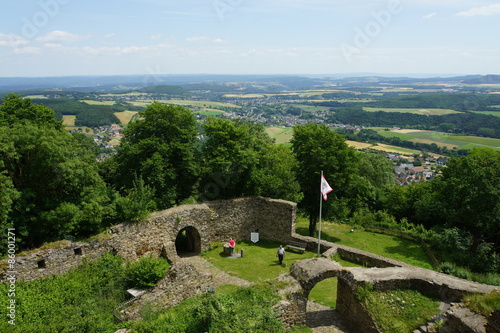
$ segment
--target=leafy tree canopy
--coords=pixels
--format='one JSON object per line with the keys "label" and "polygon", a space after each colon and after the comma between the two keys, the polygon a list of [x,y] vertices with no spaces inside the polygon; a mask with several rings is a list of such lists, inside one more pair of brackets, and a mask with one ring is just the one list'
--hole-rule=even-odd
{"label": "leafy tree canopy", "polygon": [[334,191],[329,194],[329,200],[323,205],[325,217],[329,212],[334,215],[345,208],[341,198],[347,198],[349,185],[355,177],[357,168],[357,156],[354,148],[348,146],[343,136],[333,131],[325,125],[319,125],[315,123],[294,126],[294,133],[291,141],[293,151],[298,162],[297,177],[304,196],[298,206],[304,209],[310,220],[309,233],[313,235],[319,215],[320,183],[320,172],[324,172],[325,177]]}
{"label": "leafy tree canopy", "polygon": [[117,155],[106,165],[109,180],[119,189],[124,190],[134,188],[134,179],[141,178],[146,186],[150,187],[154,192],[154,198],[159,209],[164,209],[172,206],[191,196],[198,177],[198,163],[195,158],[195,150],[197,139],[196,121],[190,110],[179,106],[171,105],[164,105],[156,102],[147,107],[138,120],[130,124],[124,132],[124,136]]}

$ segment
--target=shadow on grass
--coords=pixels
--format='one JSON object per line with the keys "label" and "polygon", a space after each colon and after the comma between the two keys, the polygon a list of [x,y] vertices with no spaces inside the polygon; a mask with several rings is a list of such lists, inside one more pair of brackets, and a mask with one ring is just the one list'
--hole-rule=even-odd
{"label": "shadow on grass", "polygon": [[[336,237],[330,236],[326,230],[322,230],[321,237],[322,240],[325,240],[329,242],[336,243],[341,241],[340,239]],[[309,236],[309,231],[308,227],[304,227],[298,226],[296,228],[296,233],[303,236]],[[317,232],[316,235],[313,237],[317,238]]]}
{"label": "shadow on grass", "polygon": [[399,244],[391,246],[385,248],[385,252],[392,254],[400,255],[401,257],[400,261],[404,261],[413,265],[419,266],[424,268],[433,269],[432,263],[426,254],[422,249],[419,244],[414,243],[409,241],[395,238]]}

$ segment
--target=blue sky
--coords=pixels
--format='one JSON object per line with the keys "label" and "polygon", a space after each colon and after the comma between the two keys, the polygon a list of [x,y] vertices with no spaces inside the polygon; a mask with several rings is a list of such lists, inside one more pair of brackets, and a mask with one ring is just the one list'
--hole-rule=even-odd
{"label": "blue sky", "polygon": [[232,0],[23,0],[3,2],[0,23],[0,77],[89,75],[162,74],[325,74],[366,72],[392,74],[500,74],[500,0]]}

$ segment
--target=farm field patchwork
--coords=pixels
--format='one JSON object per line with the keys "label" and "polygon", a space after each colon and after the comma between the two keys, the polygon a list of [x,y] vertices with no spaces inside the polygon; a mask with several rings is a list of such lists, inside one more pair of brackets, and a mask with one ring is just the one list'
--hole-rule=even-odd
{"label": "farm field patchwork", "polygon": [[[173,104],[183,106],[191,106],[203,108],[225,107],[238,108],[242,107],[235,104],[219,102],[208,101],[190,100],[158,100],[157,102],[164,104]],[[132,105],[137,106],[147,106],[153,103],[153,100],[142,100],[136,101],[131,102]]]}
{"label": "farm field patchwork", "polygon": [[499,108],[499,111],[473,111],[473,113],[488,115],[497,116],[495,117],[500,117],[500,106],[493,106],[491,107]]}
{"label": "farm field patchwork", "polygon": [[63,120],[62,118],[63,125],[70,126],[75,126],[76,116],[77,115],[63,115]]}
{"label": "farm field patchwork", "polygon": [[406,130],[388,131],[382,130],[377,132],[384,137],[398,137],[402,139],[417,142],[427,143],[429,144],[434,143],[442,147],[453,148],[455,147],[465,149],[470,149],[474,147],[486,147],[498,150],[500,150],[500,139],[489,138],[469,136],[458,136],[446,133],[434,131],[416,130]]}
{"label": "farm field patchwork", "polygon": [[138,112],[136,111],[124,111],[122,112],[115,112],[114,115],[120,120],[121,124],[126,125],[130,123],[130,122],[133,118]]}
{"label": "farm field patchwork", "polygon": [[293,128],[287,127],[269,127],[265,129],[267,130],[266,131],[271,138],[275,139],[276,143],[279,144],[287,143],[291,140],[293,133]]}
{"label": "farm field patchwork", "polygon": [[448,109],[433,109],[431,108],[427,109],[419,108],[421,109],[409,108],[385,108],[363,107],[363,110],[369,112],[383,111],[386,112],[393,112],[408,113],[424,115],[443,115],[447,114],[460,113],[460,112],[454,110]]}
{"label": "farm field patchwork", "polygon": [[115,101],[104,101],[86,100],[82,100],[80,101],[88,104],[91,105],[106,105],[110,106],[115,104]]}

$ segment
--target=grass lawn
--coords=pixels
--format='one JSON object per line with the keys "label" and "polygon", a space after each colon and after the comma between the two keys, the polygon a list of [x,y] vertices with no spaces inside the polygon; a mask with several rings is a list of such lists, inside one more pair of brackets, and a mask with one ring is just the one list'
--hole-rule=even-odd
{"label": "grass lawn", "polygon": [[[432,263],[427,257],[424,251],[420,248],[419,244],[393,236],[364,231],[356,228],[355,232],[350,233],[351,226],[329,222],[322,222],[322,239],[338,244],[355,248],[376,254],[412,265],[428,269],[433,269]],[[304,235],[308,235],[308,221],[304,218],[299,218],[297,222],[296,229],[297,233]]]}
{"label": "grass lawn", "polygon": [[243,257],[234,259],[226,257],[223,253],[223,248],[222,243],[213,249],[202,253],[203,258],[230,274],[252,282],[260,282],[277,278],[280,274],[288,272],[291,265],[296,261],[315,257],[315,253],[307,252],[301,253],[297,251],[286,250],[285,258],[282,265],[279,265],[276,255],[277,250],[280,244],[276,242],[272,242],[261,240],[256,244],[245,241],[237,242],[235,252],[239,253],[242,248],[244,252]]}

